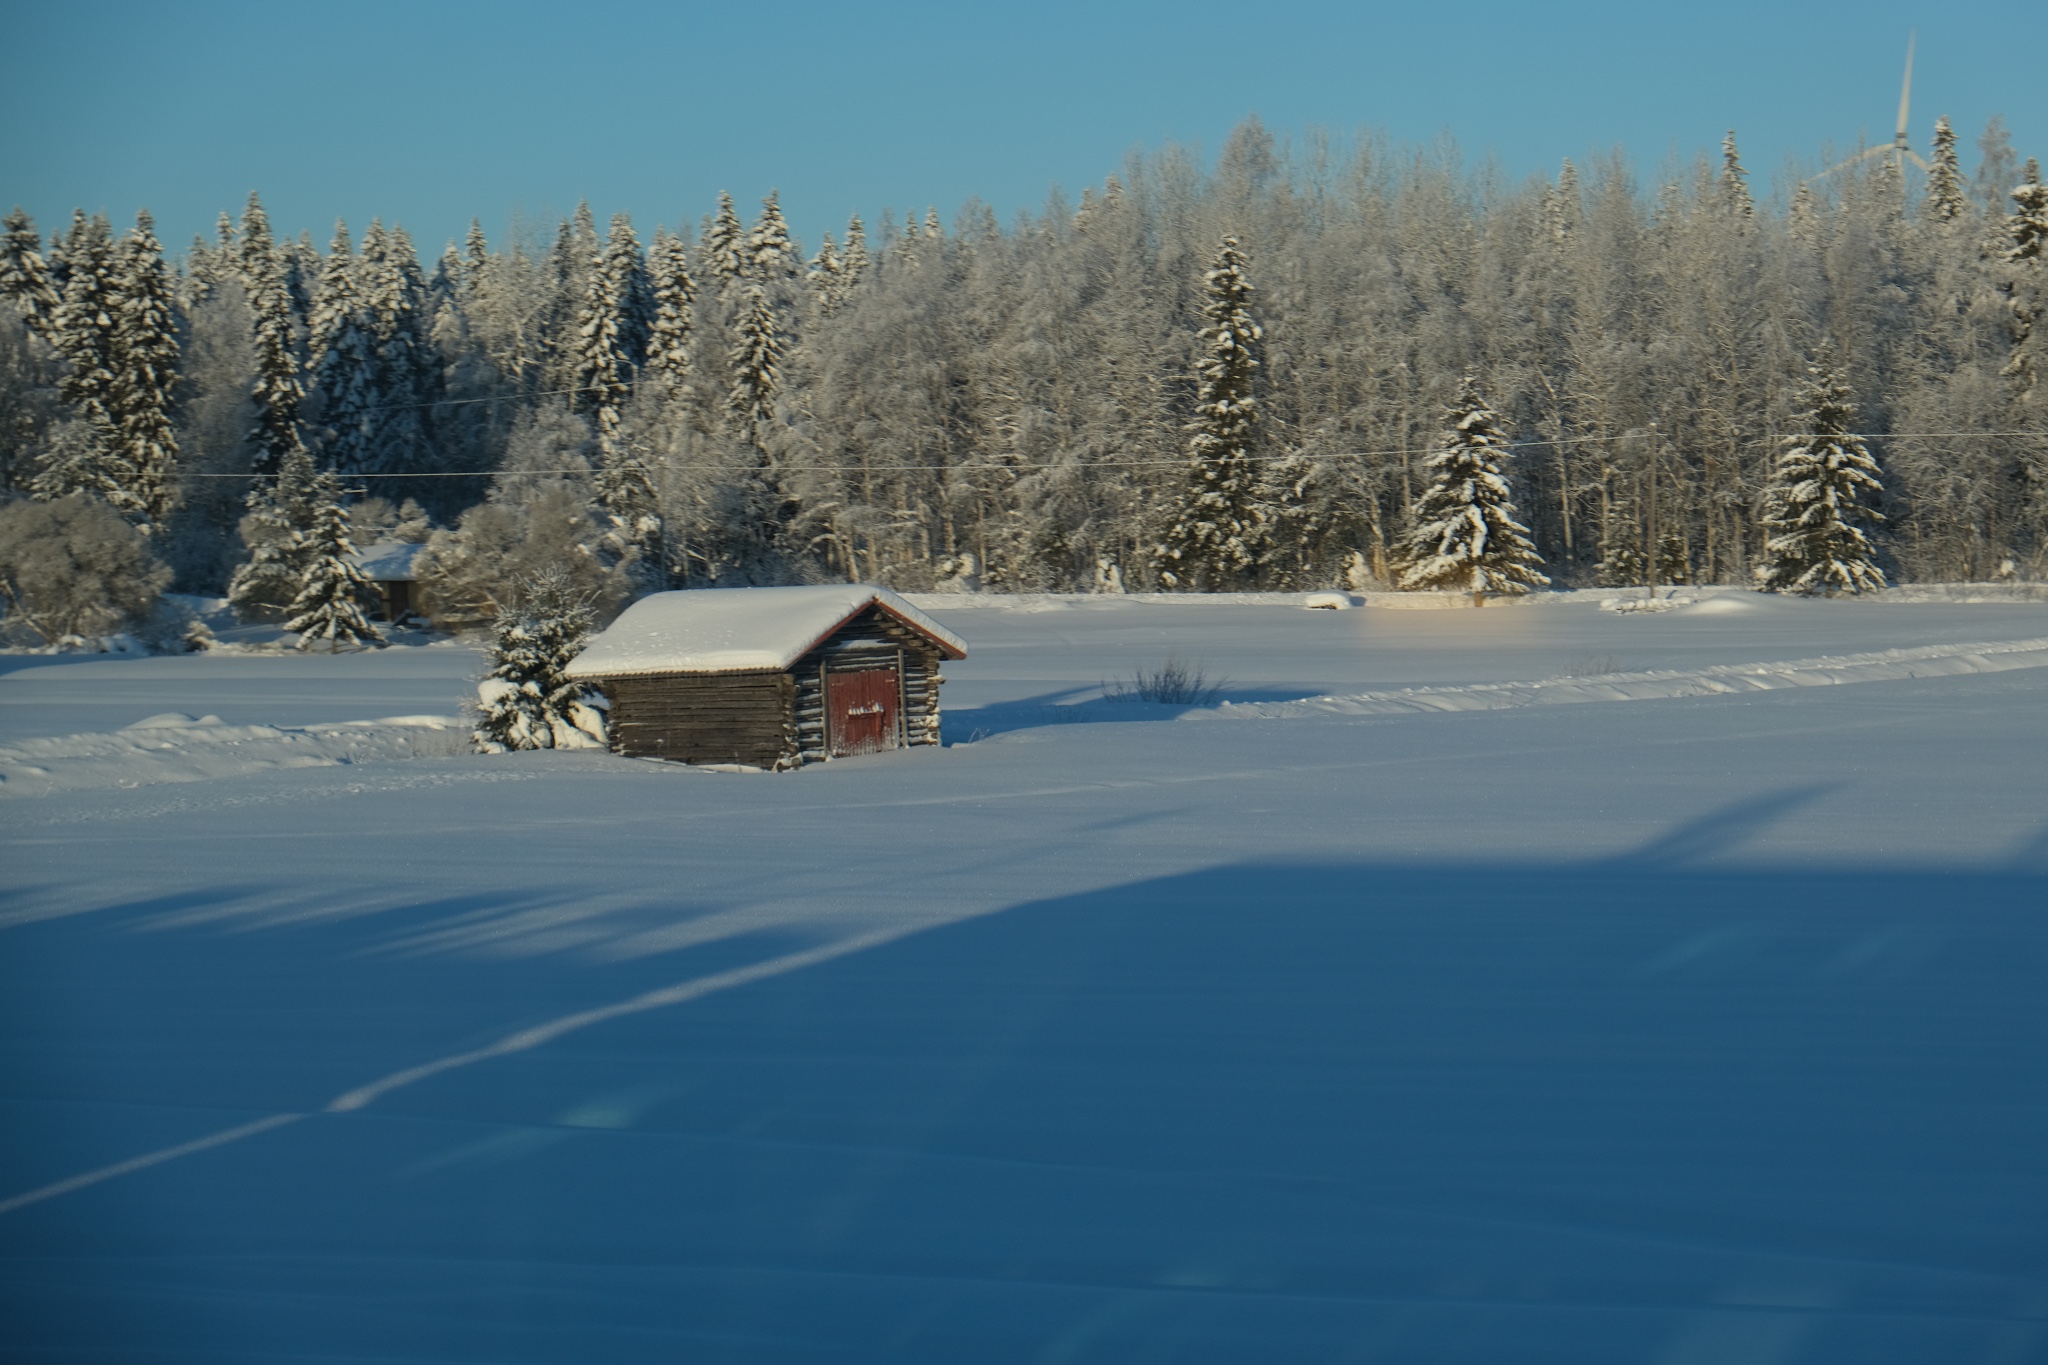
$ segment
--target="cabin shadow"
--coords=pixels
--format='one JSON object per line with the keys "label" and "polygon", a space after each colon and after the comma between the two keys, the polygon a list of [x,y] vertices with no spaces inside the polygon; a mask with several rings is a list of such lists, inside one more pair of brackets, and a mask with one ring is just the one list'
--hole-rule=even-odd
{"label": "cabin shadow", "polygon": [[[348,1359],[432,1339],[436,1359],[521,1361],[1200,1362],[1355,1360],[1512,1365],[1895,1365],[1932,1360],[2033,1360],[2048,1346],[2038,1268],[2048,1261],[2048,1015],[2048,877],[2026,870],[1699,867],[1800,797],[1793,792],[1720,813],[1624,858],[1571,866],[1458,861],[1245,863],[1022,904],[664,1010],[621,1018],[534,1053],[462,1071],[364,1118],[306,1124],[282,1139],[152,1173],[146,1203],[99,1198],[66,1214],[67,1260],[37,1265],[28,1337],[110,1357],[167,1341],[215,1358],[260,1358],[309,1341]],[[418,964],[358,961],[348,990],[386,1000]],[[530,979],[567,994],[560,961]],[[716,970],[742,947],[730,942],[697,965]]]}
{"label": "cabin shadow", "polygon": [[1069,724],[1146,722],[1172,720],[1195,710],[1212,709],[1226,703],[1295,701],[1323,694],[1314,688],[1262,688],[1221,686],[1212,700],[1201,705],[1162,703],[1104,697],[1100,684],[1055,689],[1027,698],[970,708],[947,707],[941,714],[941,742],[949,747],[1013,731]]}

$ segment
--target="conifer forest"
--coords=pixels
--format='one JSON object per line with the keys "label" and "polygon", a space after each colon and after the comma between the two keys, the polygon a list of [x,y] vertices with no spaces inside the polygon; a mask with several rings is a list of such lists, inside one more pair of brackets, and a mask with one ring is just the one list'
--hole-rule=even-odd
{"label": "conifer forest", "polygon": [[[41,225],[14,211],[0,258],[0,502],[96,500],[117,513],[182,592],[233,597],[244,614],[347,630],[345,546],[419,540],[422,606],[446,627],[487,621],[519,580],[565,572],[606,611],[657,588],[858,580],[905,589],[1119,591],[1469,586],[1438,571],[1465,512],[1447,508],[1442,470],[1466,469],[1473,527],[1494,529],[1494,587],[1724,583],[1849,592],[1874,583],[2043,577],[2048,554],[2048,191],[1994,123],[1966,159],[1946,121],[1937,126],[1925,173],[1882,158],[1765,197],[1728,136],[1721,155],[1649,180],[1617,157],[1510,184],[1433,151],[1307,140],[1286,148],[1252,120],[1206,165],[1181,149],[1135,156],[1105,182],[1004,223],[982,204],[851,222],[813,244],[794,239],[775,194],[665,226],[592,212],[500,242],[477,229],[426,259],[397,222],[337,224],[318,238],[272,225],[257,194],[180,253],[159,242],[148,214]],[[1831,576],[1787,556],[1830,535],[1858,565]],[[1825,528],[1800,522],[1800,488],[1844,512]]]}

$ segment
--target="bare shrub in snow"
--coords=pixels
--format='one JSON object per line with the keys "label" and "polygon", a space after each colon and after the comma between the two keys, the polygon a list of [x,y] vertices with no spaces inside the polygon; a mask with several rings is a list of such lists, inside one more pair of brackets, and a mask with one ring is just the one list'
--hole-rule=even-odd
{"label": "bare shrub in snow", "polygon": [[151,553],[147,540],[110,506],[86,494],[74,494],[47,502],[19,501],[0,507],[0,593],[4,593],[7,624],[24,626],[47,645],[66,637],[112,634],[149,619],[172,575]]}
{"label": "bare shrub in snow", "polygon": [[1171,705],[1200,706],[1212,705],[1220,694],[1224,681],[1209,682],[1200,667],[1189,663],[1175,655],[1170,655],[1161,665],[1152,670],[1140,669],[1130,681],[1119,679],[1102,685],[1105,699],[1114,702],[1142,702]]}
{"label": "bare shrub in snow", "polygon": [[1598,677],[1614,674],[1622,671],[1622,666],[1617,657],[1611,654],[1586,653],[1578,656],[1568,663],[1560,676],[1567,678]]}

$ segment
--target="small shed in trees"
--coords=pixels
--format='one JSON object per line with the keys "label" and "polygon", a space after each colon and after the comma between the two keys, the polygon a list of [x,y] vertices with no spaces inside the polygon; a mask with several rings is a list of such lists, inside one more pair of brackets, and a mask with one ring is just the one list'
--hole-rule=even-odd
{"label": "small shed in trees", "polygon": [[939,742],[941,663],[967,657],[964,642],[889,590],[865,584],[792,587],[688,590],[653,594],[634,603],[572,662],[566,675],[598,685],[609,702],[610,743],[618,753],[698,763],[733,763],[780,771],[831,758]]}
{"label": "small shed in trees", "polygon": [[418,554],[425,548],[423,544],[393,541],[387,541],[368,546],[352,556],[352,562],[369,582],[378,599],[377,619],[397,623],[413,612],[412,588],[416,580],[413,564]]}

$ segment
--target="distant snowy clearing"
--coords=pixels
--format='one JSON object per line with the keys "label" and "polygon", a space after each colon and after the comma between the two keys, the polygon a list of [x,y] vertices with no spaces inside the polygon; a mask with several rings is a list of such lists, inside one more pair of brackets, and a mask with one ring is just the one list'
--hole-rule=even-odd
{"label": "distant snowy clearing", "polygon": [[[1160,707],[1067,695],[1036,707],[1010,702],[980,725],[957,712],[947,720],[949,743],[1042,724],[1153,719],[1266,719],[1495,710],[1527,706],[1651,700],[1999,672],[2048,666],[2048,636],[2016,640],[1970,641],[1770,661],[1717,663],[1699,667],[1624,670],[1615,656],[1584,655],[1563,676],[1353,692],[1334,691],[1280,701],[1225,695],[1215,707]],[[0,743],[0,798],[35,796],[59,791],[197,781],[276,769],[362,764],[467,753],[467,723],[461,715],[424,714],[306,726],[228,725],[218,716],[173,712],[144,717],[120,730]],[[1303,594],[1233,594],[1208,597],[1177,596],[976,598],[961,629],[971,631],[999,611],[1014,619],[1077,611],[1130,624],[1195,604],[1271,620],[1275,609],[1303,606]],[[1828,608],[1838,615],[1864,603],[1788,603],[1746,592],[1654,599],[1674,623],[1691,617],[1748,619],[1760,615]],[[1602,593],[1554,594],[1501,605],[1523,612],[1539,606],[1598,607],[1613,622],[1612,608],[1653,599]],[[1511,625],[1492,640],[1500,664],[1509,667],[1536,642]],[[1611,627],[1616,645],[1636,643],[1637,621],[1620,621]],[[931,593],[916,600],[927,609],[958,607],[960,599]],[[1468,618],[1476,645],[1495,616]],[[1371,665],[1376,638],[1359,636],[1362,661]],[[1881,635],[1888,619],[1878,614],[1861,623]],[[1395,596],[1402,610],[1414,610],[1419,594]],[[1470,604],[1459,595],[1429,605]],[[368,655],[359,668],[374,671],[378,656]],[[178,660],[158,660],[157,667],[175,671]],[[2022,608],[2028,616],[2048,621],[2048,613]],[[1219,651],[1241,641],[1209,641]],[[390,651],[383,657],[399,661],[407,651]],[[1066,643],[1063,630],[1047,646]],[[972,674],[971,662],[953,671]]]}

